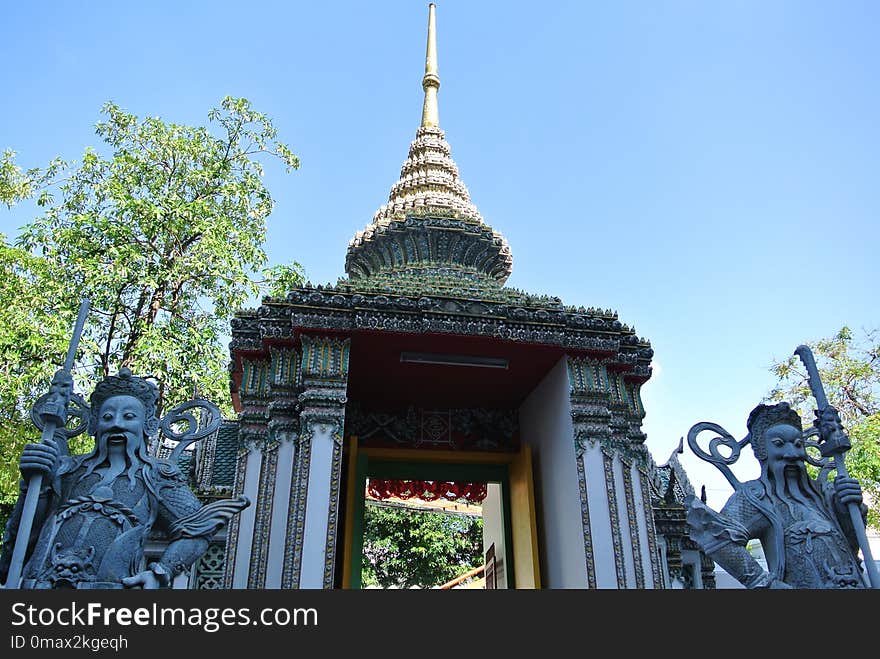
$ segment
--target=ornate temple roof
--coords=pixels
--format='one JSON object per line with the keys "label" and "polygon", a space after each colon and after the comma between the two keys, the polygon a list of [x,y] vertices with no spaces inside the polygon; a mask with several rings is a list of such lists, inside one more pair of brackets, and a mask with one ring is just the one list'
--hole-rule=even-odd
{"label": "ornate temple roof", "polygon": [[662,499],[669,505],[684,505],[684,499],[689,495],[696,495],[693,486],[678,456],[684,453],[683,438],[670,455],[666,463],[657,466],[651,458],[651,466],[650,471],[652,478],[656,498]]}
{"label": "ornate temple roof", "polygon": [[437,92],[439,87],[434,6],[430,4],[422,118],[399,179],[391,188],[388,202],[377,211],[372,222],[349,243],[345,267],[347,275],[333,284],[313,286],[310,282],[290,289],[285,296],[265,297],[257,310],[240,310],[231,321],[233,392],[242,376],[242,358],[267,357],[271,347],[296,342],[301,332],[317,332],[342,336],[358,336],[361,346],[384,335],[448,344],[461,338],[480,343],[480,350],[487,350],[487,342],[499,341],[511,349],[528,346],[532,361],[545,352],[555,358],[564,353],[597,359],[632,384],[650,379],[653,353],[649,340],[638,336],[635,329],[621,322],[614,310],[566,306],[559,297],[533,294],[504,285],[512,270],[511,250],[504,238],[485,223],[463,184],[439,123]]}
{"label": "ornate temple roof", "polygon": [[432,3],[429,7],[429,20],[425,72],[422,85],[425,94],[421,122],[401,170],[399,180],[392,186],[387,203],[377,210],[371,223],[362,231],[358,232],[349,244],[346,260],[346,272],[353,279],[371,278],[375,276],[404,278],[408,275],[449,275],[498,286],[506,281],[512,271],[512,258],[509,246],[503,236],[485,224],[468,191],[451,156],[451,149],[439,124],[438,93],[440,82],[438,74],[435,20],[435,9]]}

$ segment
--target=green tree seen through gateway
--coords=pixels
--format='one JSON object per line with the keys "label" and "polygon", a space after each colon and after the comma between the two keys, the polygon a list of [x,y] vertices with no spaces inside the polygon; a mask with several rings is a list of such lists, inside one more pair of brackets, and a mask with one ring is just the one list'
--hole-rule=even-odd
{"label": "green tree seen through gateway", "polygon": [[368,502],[365,508],[362,582],[364,587],[428,588],[441,585],[483,564],[482,537],[483,522],[482,517],[436,511],[387,506]]}

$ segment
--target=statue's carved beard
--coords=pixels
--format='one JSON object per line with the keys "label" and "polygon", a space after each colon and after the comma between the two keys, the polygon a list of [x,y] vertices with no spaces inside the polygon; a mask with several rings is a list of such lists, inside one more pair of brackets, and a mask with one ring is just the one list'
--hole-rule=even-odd
{"label": "statue's carved beard", "polygon": [[[81,464],[86,468],[80,480],[84,479],[97,469],[109,464],[110,469],[104,473],[102,480],[96,485],[112,485],[119,473],[114,467],[114,463],[124,456],[110,456],[110,434],[106,433],[97,440],[94,451]],[[144,457],[145,445],[144,441],[128,440],[125,445],[124,465],[129,481],[129,489],[133,491],[137,482],[136,477],[144,465],[148,463],[148,459]]]}
{"label": "statue's carved beard", "polygon": [[812,508],[823,508],[823,500],[813,485],[802,462],[791,463],[779,460],[768,466],[767,474],[770,486],[769,491],[774,498],[786,504],[792,514],[795,515],[795,503]]}

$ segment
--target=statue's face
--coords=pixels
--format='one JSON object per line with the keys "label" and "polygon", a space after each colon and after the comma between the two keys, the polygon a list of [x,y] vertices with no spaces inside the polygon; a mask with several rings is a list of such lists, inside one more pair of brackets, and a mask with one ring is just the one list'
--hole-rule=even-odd
{"label": "statue's face", "polygon": [[106,441],[109,446],[120,445],[124,446],[129,443],[143,442],[146,411],[144,406],[139,399],[129,395],[121,395],[109,398],[103,402],[99,410],[96,437],[97,441]]}
{"label": "statue's face", "polygon": [[806,453],[801,431],[792,425],[780,424],[772,426],[766,431],[765,440],[767,451],[768,464],[801,465],[806,459]]}

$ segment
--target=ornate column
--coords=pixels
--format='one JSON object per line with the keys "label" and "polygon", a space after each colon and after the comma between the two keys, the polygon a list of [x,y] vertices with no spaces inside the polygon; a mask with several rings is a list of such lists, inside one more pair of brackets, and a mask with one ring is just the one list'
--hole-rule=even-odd
{"label": "ornate column", "polygon": [[239,446],[236,458],[236,470],[232,496],[246,495],[253,503],[230,522],[227,538],[224,588],[242,588],[253,587],[256,577],[251,577],[255,548],[259,556],[261,539],[256,534],[257,518],[265,514],[261,509],[260,488],[265,485],[263,476],[264,448],[269,440],[268,419],[269,388],[268,377],[270,368],[269,361],[242,359],[242,380],[239,391],[242,408],[239,420]]}
{"label": "ornate column", "polygon": [[611,522],[606,493],[601,453],[599,448],[600,442],[609,436],[611,416],[608,407],[609,400],[605,385],[604,368],[600,361],[586,358],[567,357],[570,388],[570,396],[584,536],[588,588],[613,587],[616,583],[616,577],[607,570],[603,570],[602,580],[597,572],[604,567],[601,561],[597,564],[596,557],[612,556],[615,563],[617,559],[610,536]]}
{"label": "ornate column", "polygon": [[350,339],[303,335],[300,366],[302,389],[298,396],[299,426],[290,493],[282,582],[283,588],[332,588],[334,583],[338,513],[340,498],[342,449],[350,343]]}
{"label": "ornate column", "polygon": [[651,503],[651,485],[648,473],[652,461],[644,443],[646,436],[641,427],[645,414],[640,395],[641,380],[629,380],[625,374],[621,376],[620,386],[625,406],[619,411],[625,424],[625,448],[621,455],[624,466],[624,474],[631,541],[635,566],[637,588],[663,588],[662,569],[660,565],[656,531]]}
{"label": "ornate column", "polygon": [[639,498],[645,523],[645,530],[647,537],[647,548],[652,578],[653,588],[666,588],[660,558],[660,550],[654,512],[652,505],[652,492],[651,479],[648,464],[638,467],[639,480],[638,485],[641,497],[637,497],[637,506]]}
{"label": "ornate column", "polygon": [[297,397],[300,380],[300,352],[291,347],[269,349],[270,359],[269,387],[271,399],[267,409],[269,438],[264,451],[264,467],[260,493],[261,497],[257,518],[258,530],[264,540],[253,570],[256,576],[253,588],[281,588],[287,525],[295,461],[295,449],[299,433],[299,405]]}
{"label": "ornate column", "polygon": [[682,541],[686,532],[686,511],[674,501],[671,502],[667,499],[660,499],[655,506],[654,512],[657,522],[658,531],[664,537],[666,550],[666,566],[669,579],[669,587],[674,587],[675,584],[684,584],[682,553]]}
{"label": "ornate column", "polygon": [[605,376],[609,401],[608,408],[610,415],[610,435],[601,442],[607,492],[611,518],[611,529],[615,555],[616,574],[619,588],[633,588],[638,586],[632,542],[632,515],[627,502],[627,489],[624,477],[626,466],[623,459],[631,456],[628,438],[629,424],[627,417],[627,406],[621,373],[613,368],[614,363],[605,362]]}
{"label": "ornate column", "polygon": [[620,364],[610,358],[568,357],[568,369],[571,388],[571,403],[585,539],[589,587],[610,588],[650,588],[660,586],[656,535],[650,501],[650,486],[647,479],[648,453],[643,444],[645,437],[640,428],[644,412],[638,397],[639,382],[626,380]]}
{"label": "ornate column", "polygon": [[715,568],[715,564],[712,558],[705,554],[699,546],[687,537],[686,543],[693,546],[693,548],[699,551],[701,560],[700,564],[702,584],[704,589],[716,589]]}

